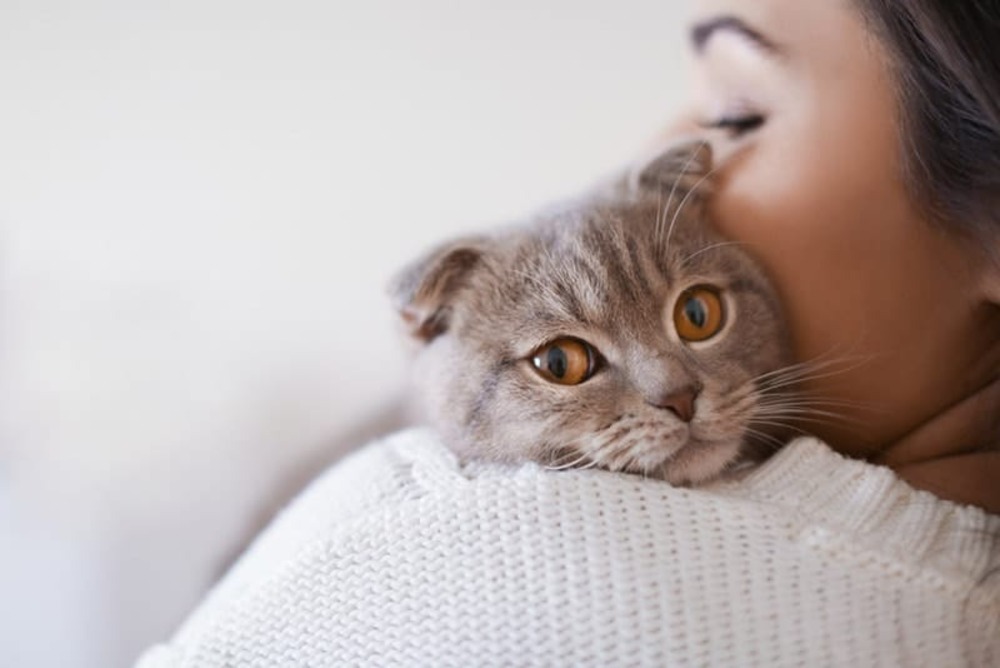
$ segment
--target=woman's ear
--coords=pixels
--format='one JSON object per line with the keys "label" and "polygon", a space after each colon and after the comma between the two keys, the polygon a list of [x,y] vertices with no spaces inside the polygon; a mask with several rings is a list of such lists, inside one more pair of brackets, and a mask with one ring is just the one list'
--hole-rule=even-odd
{"label": "woman's ear", "polygon": [[452,309],[473,272],[480,266],[488,244],[487,239],[478,237],[453,241],[437,248],[402,271],[390,285],[390,293],[407,332],[416,339],[424,343],[428,343],[448,330]]}

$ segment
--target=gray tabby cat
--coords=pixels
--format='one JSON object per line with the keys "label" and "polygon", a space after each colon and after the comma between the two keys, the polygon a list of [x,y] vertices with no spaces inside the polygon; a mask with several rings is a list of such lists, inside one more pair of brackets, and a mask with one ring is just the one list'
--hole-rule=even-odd
{"label": "gray tabby cat", "polygon": [[461,455],[513,462],[532,460],[558,468],[597,467],[661,478],[678,485],[709,481],[763,450],[778,448],[790,434],[773,409],[788,398],[790,352],[777,297],[760,268],[735,244],[725,242],[703,222],[712,164],[711,150],[701,142],[673,148],[624,181],[514,229],[492,235],[458,240],[439,248],[404,272],[392,289],[406,328],[421,343],[415,370],[425,409],[446,443]]}

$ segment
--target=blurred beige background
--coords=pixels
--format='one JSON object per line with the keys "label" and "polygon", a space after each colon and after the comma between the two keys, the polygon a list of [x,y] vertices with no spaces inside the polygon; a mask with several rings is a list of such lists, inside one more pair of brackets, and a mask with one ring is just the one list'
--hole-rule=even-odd
{"label": "blurred beige background", "polygon": [[127,666],[143,646],[166,637],[209,586],[233,550],[289,484],[332,456],[330,449],[400,393],[405,364],[383,288],[394,270],[440,238],[504,221],[580,188],[636,155],[682,101],[685,3],[681,0],[508,0],[489,4],[439,0],[104,2],[0,1],[0,524],[0,666]]}

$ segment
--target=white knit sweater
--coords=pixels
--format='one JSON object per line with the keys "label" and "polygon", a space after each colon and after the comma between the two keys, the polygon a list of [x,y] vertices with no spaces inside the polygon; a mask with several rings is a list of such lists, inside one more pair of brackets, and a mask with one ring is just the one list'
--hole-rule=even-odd
{"label": "white knit sweater", "polygon": [[150,649],[138,664],[143,668],[243,666],[851,666],[1000,666],[1000,574],[994,572],[1000,552],[1000,518],[914,491],[886,469],[843,458],[815,440],[800,439],[744,478],[693,491],[635,477],[596,471],[549,472],[531,464],[513,468],[478,464],[462,466],[427,432],[417,429],[372,445],[327,472],[281,515],[187,621],[171,643]]}

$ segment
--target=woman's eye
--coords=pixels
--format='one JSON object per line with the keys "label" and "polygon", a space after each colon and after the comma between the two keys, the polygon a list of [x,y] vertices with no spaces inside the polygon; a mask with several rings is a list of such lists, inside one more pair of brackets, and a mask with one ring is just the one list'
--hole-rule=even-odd
{"label": "woman's eye", "polygon": [[760,114],[742,114],[744,115],[725,116],[716,120],[703,122],[702,126],[708,129],[717,129],[726,130],[731,136],[735,138],[756,130],[763,126],[766,120],[764,116]]}
{"label": "woman's eye", "polygon": [[589,344],[581,340],[567,337],[558,339],[544,346],[534,353],[531,359],[533,366],[542,378],[557,384],[571,386],[582,384],[594,375],[599,357],[596,350]]}
{"label": "woman's eye", "polygon": [[708,340],[720,332],[725,323],[725,312],[722,299],[718,291],[711,287],[699,286],[683,292],[674,307],[673,319],[677,333],[682,340],[688,342],[698,342]]}

